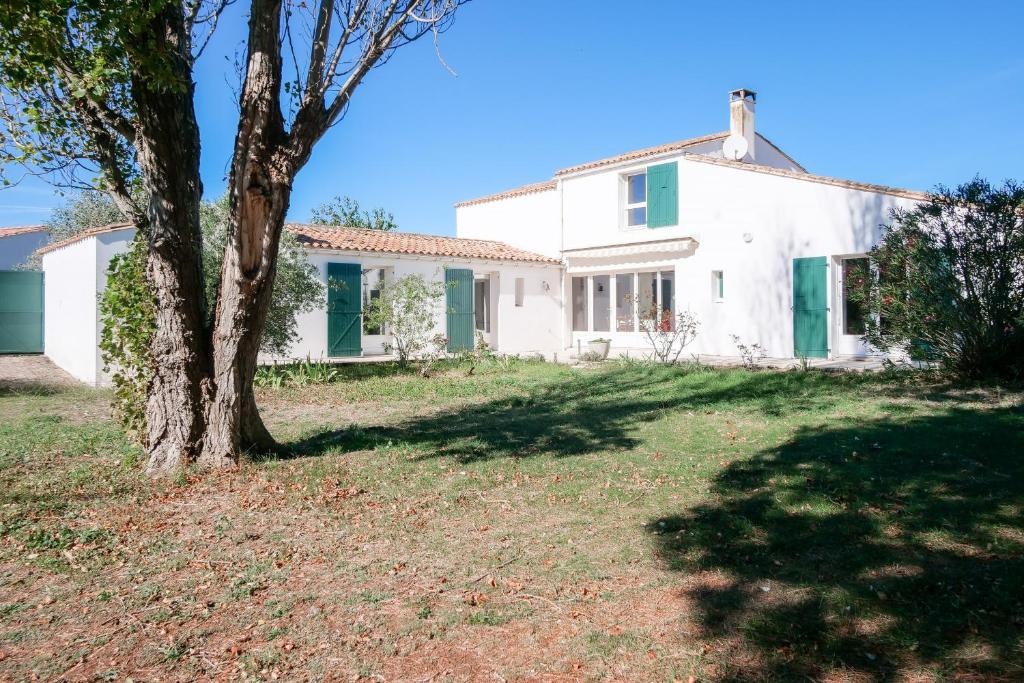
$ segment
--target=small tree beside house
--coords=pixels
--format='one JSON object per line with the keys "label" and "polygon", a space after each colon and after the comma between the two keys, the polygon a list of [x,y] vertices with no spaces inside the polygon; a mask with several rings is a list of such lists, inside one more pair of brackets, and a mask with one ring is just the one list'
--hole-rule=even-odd
{"label": "small tree beside house", "polygon": [[439,281],[428,281],[419,275],[407,275],[391,282],[385,282],[377,298],[370,301],[364,316],[365,323],[368,327],[379,328],[391,337],[385,347],[385,351],[394,353],[399,363],[405,367],[412,359],[427,353],[433,357],[443,351],[446,341],[443,335],[434,335],[438,310],[445,295],[445,284]]}
{"label": "small tree beside house", "polygon": [[672,311],[653,306],[645,311],[641,309],[640,328],[645,335],[652,350],[652,359],[665,363],[676,363],[685,348],[694,341],[698,333],[699,323],[695,315],[688,311],[682,311],[673,315]]}

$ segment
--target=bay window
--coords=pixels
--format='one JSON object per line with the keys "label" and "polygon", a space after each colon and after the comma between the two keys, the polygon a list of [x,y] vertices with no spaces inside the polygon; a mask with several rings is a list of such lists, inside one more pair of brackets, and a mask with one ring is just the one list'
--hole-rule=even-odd
{"label": "bay window", "polygon": [[639,272],[623,272],[570,277],[572,331],[577,332],[640,332],[647,323],[657,324],[663,331],[670,331],[674,328],[675,298],[675,276],[673,269]]}

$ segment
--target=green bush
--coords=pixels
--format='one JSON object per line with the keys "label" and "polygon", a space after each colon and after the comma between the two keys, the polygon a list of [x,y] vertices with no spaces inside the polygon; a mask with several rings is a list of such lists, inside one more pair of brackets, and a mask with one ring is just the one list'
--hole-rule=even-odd
{"label": "green bush", "polygon": [[914,359],[938,362],[943,368],[963,378],[997,377],[1007,379],[1021,378],[1024,370],[1024,187],[1010,180],[997,189],[979,177],[955,189],[939,187],[931,200],[910,210],[894,210],[891,225],[885,226],[881,242],[869,253],[869,266],[847,278],[848,296],[863,306],[866,342],[883,351],[899,351]]}
{"label": "green bush", "polygon": [[147,241],[143,233],[137,233],[127,252],[116,256],[110,262],[107,273],[107,286],[100,298],[99,311],[103,323],[99,346],[105,371],[110,372],[114,393],[113,407],[116,417],[129,433],[143,443],[145,438],[145,410],[148,388],[153,375],[153,364],[150,347],[155,328],[155,299],[146,275]]}

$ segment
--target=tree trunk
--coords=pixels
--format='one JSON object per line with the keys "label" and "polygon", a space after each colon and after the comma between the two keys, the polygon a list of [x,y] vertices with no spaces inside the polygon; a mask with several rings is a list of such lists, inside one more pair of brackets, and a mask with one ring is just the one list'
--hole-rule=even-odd
{"label": "tree trunk", "polygon": [[154,84],[136,74],[131,85],[138,118],[138,159],[148,196],[149,242],[148,275],[156,295],[156,331],[152,344],[155,372],[148,396],[146,411],[149,460],[146,471],[152,475],[164,474],[196,460],[201,448],[204,425],[204,390],[209,374],[209,349],[203,317],[204,301],[199,214],[202,190],[199,172],[200,143],[193,103],[193,86],[182,9],[170,2],[141,33],[162,38],[166,44],[156,46],[169,55],[168,66],[177,82],[173,88],[164,83]]}
{"label": "tree trunk", "polygon": [[206,414],[207,426],[200,463],[209,468],[235,465],[240,449],[270,450],[276,445],[259,417],[252,388],[260,340],[272,293],[280,237],[290,198],[292,180],[296,167],[281,151],[287,140],[279,99],[281,87],[280,20],[280,0],[253,0],[249,20],[249,56],[240,104],[240,114],[229,180],[230,222],[228,240],[222,265],[212,338],[213,388]]}
{"label": "tree trunk", "polygon": [[256,369],[261,335],[269,306],[276,269],[276,256],[290,192],[279,187],[268,188],[249,175],[239,200],[240,218],[233,228],[223,263],[213,336],[213,368],[214,390],[207,409],[207,430],[200,462],[205,467],[222,467],[234,465],[241,450],[271,451],[276,445],[259,416],[252,385]]}

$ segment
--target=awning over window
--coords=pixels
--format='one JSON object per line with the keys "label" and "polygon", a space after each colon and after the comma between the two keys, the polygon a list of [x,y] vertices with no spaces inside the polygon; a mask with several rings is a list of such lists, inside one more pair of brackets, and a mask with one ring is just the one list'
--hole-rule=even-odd
{"label": "awning over window", "polygon": [[562,252],[569,270],[578,272],[584,270],[641,264],[670,262],[693,255],[698,243],[694,238],[675,239],[577,249],[569,249]]}

